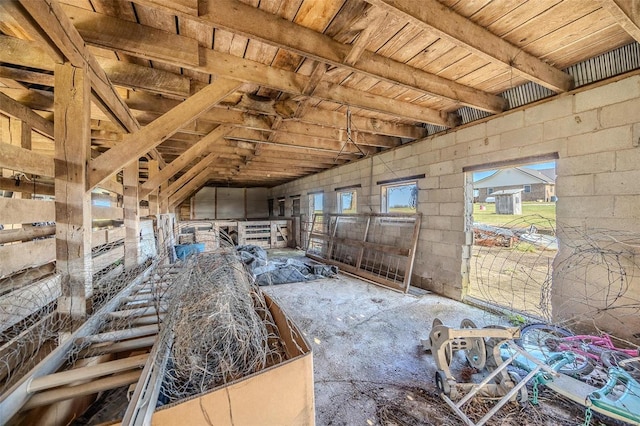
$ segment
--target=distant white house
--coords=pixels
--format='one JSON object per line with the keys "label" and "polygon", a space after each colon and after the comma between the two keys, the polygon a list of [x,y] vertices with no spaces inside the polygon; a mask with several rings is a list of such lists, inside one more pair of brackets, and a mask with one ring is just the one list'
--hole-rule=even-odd
{"label": "distant white house", "polygon": [[522,201],[543,201],[548,202],[555,198],[555,182],[556,176],[554,168],[538,170],[522,167],[513,167],[515,168],[501,169],[493,174],[477,181],[473,183],[474,189],[474,197],[476,201],[483,202],[495,192],[498,191],[522,189]]}

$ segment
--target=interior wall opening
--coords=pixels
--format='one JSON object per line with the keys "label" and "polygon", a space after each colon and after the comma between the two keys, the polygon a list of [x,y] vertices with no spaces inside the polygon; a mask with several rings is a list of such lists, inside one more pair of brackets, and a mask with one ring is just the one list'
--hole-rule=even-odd
{"label": "interior wall opening", "polygon": [[470,301],[487,304],[513,312],[516,319],[521,314],[551,320],[551,290],[553,270],[553,262],[558,250],[556,216],[556,164],[553,159],[526,163],[517,162],[499,167],[478,167],[466,174],[468,193],[467,200],[468,228],[469,234],[468,285],[465,297]]}

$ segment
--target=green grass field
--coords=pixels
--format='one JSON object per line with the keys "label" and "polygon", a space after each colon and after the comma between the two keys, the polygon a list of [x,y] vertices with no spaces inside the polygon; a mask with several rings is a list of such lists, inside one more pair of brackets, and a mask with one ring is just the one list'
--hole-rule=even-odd
{"label": "green grass field", "polygon": [[[474,204],[473,220],[476,222],[493,225],[504,225],[517,220],[527,215],[538,215],[545,219],[547,219],[555,225],[556,211],[556,207],[555,203],[548,203],[526,202],[522,204],[522,215],[511,215],[495,214],[495,204],[491,203],[478,203]],[[485,206],[487,210],[480,210],[480,206]]]}

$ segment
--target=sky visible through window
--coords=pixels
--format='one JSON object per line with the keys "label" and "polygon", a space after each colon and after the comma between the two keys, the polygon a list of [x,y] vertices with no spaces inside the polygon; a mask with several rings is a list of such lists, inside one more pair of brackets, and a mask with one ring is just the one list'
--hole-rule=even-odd
{"label": "sky visible through window", "polygon": [[[548,163],[533,164],[524,166],[524,167],[537,170],[555,168],[555,162],[546,162]],[[473,172],[473,181],[475,182],[493,174],[498,170],[487,170],[489,171]]]}

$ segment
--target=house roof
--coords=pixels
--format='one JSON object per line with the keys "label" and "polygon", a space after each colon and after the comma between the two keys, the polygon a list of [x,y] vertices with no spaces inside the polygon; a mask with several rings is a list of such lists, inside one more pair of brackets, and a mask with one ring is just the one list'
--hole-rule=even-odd
{"label": "house roof", "polygon": [[502,169],[496,171],[495,173],[473,183],[475,189],[501,187],[506,186],[534,184],[555,184],[555,179],[552,179],[549,175],[553,173],[546,168],[546,173],[542,173],[542,171],[524,167],[516,167],[512,168]]}
{"label": "house roof", "polygon": [[490,195],[492,196],[507,195],[511,195],[520,193],[524,190],[521,188],[520,189],[516,189],[504,190],[495,191]]}
{"label": "house roof", "polygon": [[[46,2],[2,2],[0,9],[0,92],[52,119],[55,64],[67,60],[77,67],[89,67],[93,88],[91,169],[102,171],[91,178],[100,182],[140,156],[130,148],[129,140],[146,139],[141,148],[143,158],[156,160],[167,171],[150,179],[148,161],[140,161],[140,179],[147,193],[162,180],[180,178],[196,189],[205,184],[237,186],[273,186],[427,136],[431,127],[441,130],[458,126],[461,107],[485,114],[498,114],[509,107],[501,93],[524,84],[540,85],[551,94],[567,92],[577,84],[565,68],[634,42],[640,34],[631,12],[614,0],[596,1],[426,0],[260,0],[50,0]],[[34,150],[53,156],[53,142],[44,136],[34,138]],[[158,117],[166,117],[172,126],[162,125]],[[144,130],[144,138],[126,137]]]}

